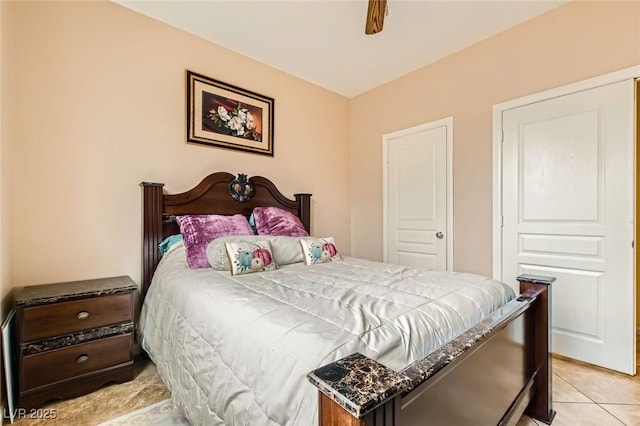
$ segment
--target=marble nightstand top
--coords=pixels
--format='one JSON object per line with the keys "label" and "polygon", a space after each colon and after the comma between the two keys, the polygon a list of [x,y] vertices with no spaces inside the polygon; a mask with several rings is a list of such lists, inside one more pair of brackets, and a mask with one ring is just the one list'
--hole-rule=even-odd
{"label": "marble nightstand top", "polygon": [[381,403],[406,389],[410,384],[410,379],[402,373],[398,373],[359,353],[355,353],[311,372],[307,376],[310,382],[314,384],[320,391],[344,408],[355,417],[360,418],[375,408]]}
{"label": "marble nightstand top", "polygon": [[73,300],[84,298],[135,291],[138,287],[128,276],[115,277],[60,283],[29,286],[23,288],[16,294],[14,303],[18,307],[26,307]]}

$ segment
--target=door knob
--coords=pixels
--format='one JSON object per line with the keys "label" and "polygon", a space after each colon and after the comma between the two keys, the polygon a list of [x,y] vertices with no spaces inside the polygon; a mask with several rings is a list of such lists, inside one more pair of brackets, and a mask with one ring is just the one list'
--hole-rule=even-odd
{"label": "door knob", "polygon": [[438,232],[437,231],[436,236],[438,239],[443,239],[444,235],[442,232]]}

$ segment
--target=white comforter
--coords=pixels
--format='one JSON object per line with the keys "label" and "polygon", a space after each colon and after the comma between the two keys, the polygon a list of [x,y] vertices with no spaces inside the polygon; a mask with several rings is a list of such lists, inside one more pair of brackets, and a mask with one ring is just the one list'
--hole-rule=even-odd
{"label": "white comforter", "polygon": [[432,272],[351,258],[338,262],[308,266],[300,263],[284,267],[276,271],[235,276],[210,269],[192,270],[187,266],[184,249],[181,245],[164,256],[156,272],[141,313],[142,345],[155,363],[161,376],[172,392],[172,400],[195,425],[294,425],[309,426],[317,424],[317,389],[306,380],[309,371],[358,351],[397,371],[419,359],[479,321],[514,296],[510,287],[490,279],[470,274]]}

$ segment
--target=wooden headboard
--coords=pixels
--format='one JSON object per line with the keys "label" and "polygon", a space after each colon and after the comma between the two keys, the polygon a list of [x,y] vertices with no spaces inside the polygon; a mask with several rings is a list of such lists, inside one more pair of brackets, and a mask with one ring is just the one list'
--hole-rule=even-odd
{"label": "wooden headboard", "polygon": [[158,244],[169,235],[181,233],[174,216],[190,214],[218,214],[225,215],[242,214],[249,217],[254,207],[265,206],[275,206],[291,212],[299,217],[306,230],[310,232],[310,194],[302,193],[294,194],[295,200],[285,197],[269,179],[259,176],[248,178],[242,174],[235,176],[226,172],[218,172],[209,175],[193,188],[185,192],[177,194],[163,194],[163,183],[142,182],[143,194],[143,256],[142,297],[144,298],[160,258]]}

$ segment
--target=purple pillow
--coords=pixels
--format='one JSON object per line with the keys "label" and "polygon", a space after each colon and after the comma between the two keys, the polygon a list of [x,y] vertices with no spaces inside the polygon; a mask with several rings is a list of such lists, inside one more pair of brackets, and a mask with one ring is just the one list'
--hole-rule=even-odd
{"label": "purple pillow", "polygon": [[209,266],[206,254],[206,250],[209,243],[217,238],[225,236],[248,235],[253,235],[253,232],[245,216],[237,214],[232,216],[214,215],[193,215],[177,216],[176,219],[183,237],[187,258],[188,265],[192,268],[205,268]]}
{"label": "purple pillow", "polygon": [[254,220],[259,235],[290,236],[309,236],[299,218],[290,212],[276,207],[256,207],[253,211]]}

